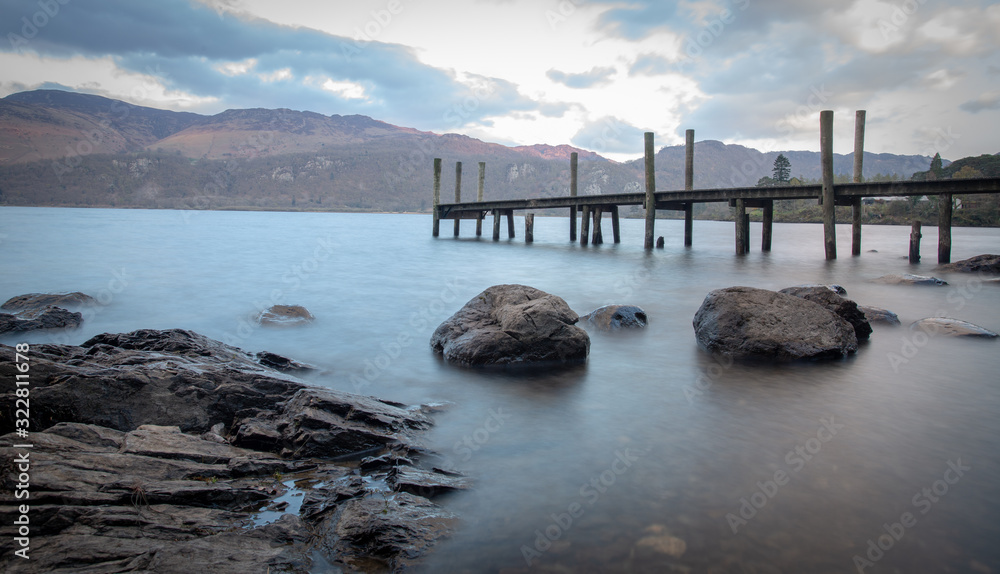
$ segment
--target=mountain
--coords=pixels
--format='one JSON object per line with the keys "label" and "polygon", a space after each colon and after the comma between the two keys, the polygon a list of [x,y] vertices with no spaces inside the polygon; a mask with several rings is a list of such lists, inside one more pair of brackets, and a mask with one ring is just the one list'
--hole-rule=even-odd
{"label": "mountain", "polygon": [[[579,153],[579,193],[589,195],[643,190],[643,160],[617,163],[592,152],[565,145],[504,146],[457,134],[438,134],[397,126],[361,115],[340,116],[281,109],[231,109],[212,116],[137,106],[98,96],[53,90],[36,90],[0,98],[0,204],[17,205],[358,210],[363,211],[427,211],[431,205],[432,159],[444,158],[442,200],[454,200],[455,162],[463,162],[463,199],[475,198],[478,162],[486,162],[485,192],[488,200],[568,195],[570,153]],[[695,188],[753,186],[761,176],[770,175],[776,152],[763,153],[748,147],[706,140],[695,144]],[[904,178],[929,166],[930,157],[865,153],[865,174],[898,174]],[[682,189],[684,146],[669,146],[657,151],[657,186],[659,190]],[[819,153],[786,150],[794,175],[810,178],[819,177]],[[835,172],[850,174],[853,164],[850,154],[835,156]]]}

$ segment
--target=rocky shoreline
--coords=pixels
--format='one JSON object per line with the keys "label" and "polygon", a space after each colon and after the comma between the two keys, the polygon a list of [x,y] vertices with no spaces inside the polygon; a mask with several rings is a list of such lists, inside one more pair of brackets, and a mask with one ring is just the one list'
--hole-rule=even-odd
{"label": "rocky shoreline", "polygon": [[[441,538],[450,535],[458,518],[430,500],[443,493],[468,487],[465,477],[438,467],[441,459],[420,445],[419,434],[434,424],[421,408],[310,386],[263,363],[301,366],[270,353],[261,358],[187,330],[140,330],[133,333],[97,336],[80,345],[32,345],[28,353],[30,368],[30,449],[12,447],[26,441],[16,436],[12,410],[0,411],[0,459],[3,521],[10,525],[19,514],[17,504],[30,504],[30,561],[14,556],[21,547],[12,535],[0,539],[3,572],[186,572],[195,564],[212,573],[343,571],[400,571],[412,567]],[[15,501],[15,461],[25,450],[30,458],[30,499]],[[0,344],[0,378],[13,381],[17,372],[14,348]],[[294,496],[299,512],[281,515]],[[16,400],[13,388],[3,396],[10,405]],[[267,524],[264,515],[281,516]]]}

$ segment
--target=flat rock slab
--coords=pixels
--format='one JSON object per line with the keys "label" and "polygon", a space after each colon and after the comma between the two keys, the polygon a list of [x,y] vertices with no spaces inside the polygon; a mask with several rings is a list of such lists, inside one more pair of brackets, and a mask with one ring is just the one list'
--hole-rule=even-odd
{"label": "flat rock slab", "polygon": [[573,364],[585,361],[589,352],[590,338],[586,331],[576,324],[580,317],[571,310],[563,299],[540,290],[522,285],[498,285],[489,288],[478,295],[436,329],[431,338],[431,347],[450,363],[467,366],[491,366]]}
{"label": "flat rock slab", "polygon": [[966,321],[952,318],[938,317],[931,317],[918,320],[910,325],[910,329],[914,330],[918,329],[930,335],[938,335],[960,337],[970,337],[993,338],[998,337],[998,333]]}
{"label": "flat rock slab", "polygon": [[901,323],[897,314],[891,311],[877,307],[869,306],[859,306],[859,308],[864,314],[869,323],[881,323],[891,325],[900,325]]}
{"label": "flat rock slab", "polygon": [[819,304],[788,294],[748,287],[732,287],[713,291],[708,294],[692,320],[698,342],[704,349],[737,358],[765,358],[783,360],[822,358],[838,358],[857,351],[858,345],[854,327],[848,322]]}
{"label": "flat rock slab", "polygon": [[49,306],[41,308],[24,310],[11,314],[0,313],[0,333],[11,332],[22,332],[38,330],[74,328],[79,327],[83,320],[82,312],[73,312],[56,306]]}
{"label": "flat rock slab", "polygon": [[875,279],[874,282],[878,283],[894,285],[917,285],[940,286],[949,284],[945,281],[936,277],[907,274],[899,275],[897,274],[888,274]]}
{"label": "flat rock slab", "polygon": [[1000,255],[994,254],[983,254],[956,262],[939,266],[939,270],[954,272],[960,272],[979,273],[977,272],[1000,274]]}
{"label": "flat rock slab", "polygon": [[37,293],[31,293],[12,297],[3,304],[0,309],[16,311],[21,310],[42,308],[49,306],[69,306],[96,305],[97,301],[92,297],[86,294],[79,292],[74,292],[70,293],[57,293],[53,294]]}
{"label": "flat rock slab", "polygon": [[608,305],[597,309],[589,314],[581,317],[582,321],[603,331],[614,331],[631,328],[645,328],[648,323],[647,313],[641,308],[633,305]]}

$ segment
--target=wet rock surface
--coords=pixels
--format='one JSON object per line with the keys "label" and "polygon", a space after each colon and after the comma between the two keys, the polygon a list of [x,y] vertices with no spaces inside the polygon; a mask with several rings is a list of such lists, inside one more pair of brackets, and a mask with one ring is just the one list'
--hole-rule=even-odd
{"label": "wet rock surface", "polygon": [[[16,557],[13,536],[0,539],[0,570],[7,572],[232,572],[307,572],[321,565],[329,571],[397,571],[414,566],[438,539],[451,533],[456,517],[414,491],[437,495],[468,484],[463,477],[437,470],[422,458],[430,453],[417,445],[417,434],[432,424],[420,411],[392,402],[311,387],[259,363],[255,356],[192,332],[143,330],[125,334],[101,335],[78,346],[38,345],[31,346],[31,561]],[[17,478],[14,462],[21,451],[11,411],[0,413],[0,417],[0,517],[6,521],[17,517],[14,494]],[[13,348],[0,345],[0,376],[12,381],[16,371]],[[377,457],[396,452],[390,465],[346,465],[341,459],[359,460],[368,453]],[[291,491],[302,494],[302,509],[282,516]],[[3,395],[13,405],[13,389]]]}
{"label": "wet rock surface", "polygon": [[41,308],[23,310],[12,314],[0,313],[0,333],[13,332],[22,332],[49,329],[77,328],[83,321],[82,313],[74,312],[55,306],[48,306]]}
{"label": "wet rock surface", "polygon": [[858,309],[862,311],[869,323],[881,323],[891,325],[900,325],[901,323],[897,314],[891,311],[877,307],[869,306],[858,306]]}
{"label": "wet rock surface", "polygon": [[958,337],[975,337],[992,339],[998,337],[998,333],[966,321],[952,318],[940,317],[932,317],[918,320],[910,325],[910,330],[920,330],[930,335]]}
{"label": "wet rock surface", "polygon": [[630,305],[608,305],[595,310],[579,319],[603,331],[616,331],[622,329],[647,327],[648,319],[646,312],[638,306]]}
{"label": "wet rock surface", "polygon": [[[779,292],[796,296],[818,304],[831,311],[850,323],[854,328],[858,341],[868,340],[872,332],[872,328],[864,312],[860,310],[856,302],[841,296],[847,292],[841,286],[830,286],[815,285],[813,286],[803,286],[791,287],[780,290]],[[839,287],[839,290],[833,288]]]}
{"label": "wet rock surface", "polygon": [[935,277],[909,274],[898,275],[896,274],[888,274],[875,279],[874,281],[878,283],[894,285],[914,285],[937,286],[948,285],[946,281]]}
{"label": "wet rock surface", "polygon": [[708,294],[694,317],[693,324],[698,342],[704,349],[737,358],[763,358],[785,360],[820,358],[838,358],[857,351],[858,345],[854,327],[850,323],[818,304],[793,295],[749,287],[732,287],[713,291]]}
{"label": "wet rock surface", "polygon": [[498,285],[489,288],[478,295],[436,329],[431,338],[431,347],[451,363],[468,366],[536,365],[569,364],[584,362],[589,352],[590,339],[585,330],[575,324],[580,320],[563,299],[531,287],[520,285]]}
{"label": "wet rock surface", "polygon": [[268,326],[287,327],[300,325],[312,322],[316,318],[305,308],[298,305],[274,305],[258,315],[257,320],[261,325]]}
{"label": "wet rock surface", "polygon": [[70,293],[57,293],[53,294],[39,293],[31,293],[12,297],[0,306],[0,309],[11,311],[18,311],[30,309],[37,309],[49,306],[58,306],[65,307],[69,306],[96,305],[97,301],[93,297],[81,292],[74,292]]}
{"label": "wet rock surface", "polygon": [[994,254],[983,254],[953,263],[941,265],[939,269],[945,271],[956,272],[979,273],[987,273],[1000,274],[1000,255]]}

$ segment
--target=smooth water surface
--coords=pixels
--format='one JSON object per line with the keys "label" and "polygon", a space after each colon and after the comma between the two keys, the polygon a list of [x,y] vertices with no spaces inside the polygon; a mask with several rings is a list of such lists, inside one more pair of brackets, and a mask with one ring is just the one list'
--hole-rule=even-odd
{"label": "smooth water surface", "polygon": [[[759,224],[752,224],[752,253],[735,257],[732,223],[695,221],[693,248],[683,248],[681,221],[656,221],[668,247],[648,253],[642,249],[643,221],[622,220],[623,243],[586,247],[569,242],[566,218],[536,218],[535,244],[504,240],[475,239],[473,222],[463,222],[462,238],[451,238],[452,221],[442,222],[442,238],[432,239],[430,216],[2,208],[0,212],[0,300],[28,292],[84,291],[101,302],[83,310],[87,321],[78,331],[1,337],[0,342],[82,342],[95,334],[147,328],[187,328],[251,351],[268,350],[322,367],[311,383],[408,403],[450,402],[425,441],[476,480],[474,490],[437,499],[463,518],[457,537],[438,546],[426,565],[431,572],[858,572],[1000,572],[1000,354],[997,340],[962,340],[913,334],[905,325],[924,316],[947,315],[1000,331],[1000,286],[971,275],[936,273],[936,228],[924,228],[924,263],[912,267],[906,260],[908,227],[866,226],[862,257],[850,257],[850,226],[838,226],[840,260],[824,262],[821,225],[776,224],[772,253],[760,253]],[[844,361],[788,364],[730,364],[697,348],[690,320],[711,289],[739,285],[776,289],[803,283],[840,283],[856,302],[895,310],[904,326],[877,325],[871,341]],[[612,334],[594,333],[587,365],[533,373],[468,370],[445,365],[428,348],[432,329],[482,290],[498,283],[523,283],[559,295],[581,315],[609,302],[640,305],[651,319],[647,330]],[[259,309],[276,303],[304,305],[318,318],[312,325],[291,329],[259,328],[252,319]],[[954,229],[953,260],[1000,251],[1000,229]],[[946,287],[885,286],[871,280],[887,273],[934,274],[951,282]]]}

